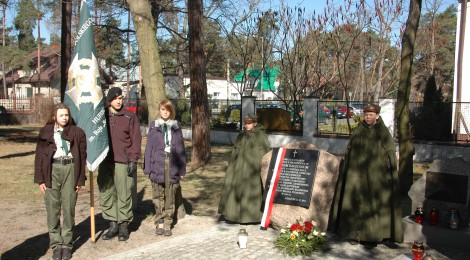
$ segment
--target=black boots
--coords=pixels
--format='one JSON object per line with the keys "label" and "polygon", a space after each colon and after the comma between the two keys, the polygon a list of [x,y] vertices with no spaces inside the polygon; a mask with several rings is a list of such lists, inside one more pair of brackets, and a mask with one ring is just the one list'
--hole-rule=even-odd
{"label": "black boots", "polygon": [[128,240],[129,236],[128,227],[129,222],[123,222],[119,224],[116,223],[118,222],[111,221],[110,223],[110,227],[107,231],[102,237],[103,240],[107,240],[111,239],[117,235],[118,235],[118,240],[120,241],[124,241]]}
{"label": "black boots", "polygon": [[62,258],[62,251],[60,247],[55,247],[57,248],[53,249],[53,254],[52,259],[55,260],[61,260]]}
{"label": "black boots", "polygon": [[72,257],[72,249],[70,248],[62,248],[62,260],[70,260]]}
{"label": "black boots", "polygon": [[110,222],[110,227],[104,235],[102,235],[102,239],[104,240],[108,240],[111,239],[117,235],[119,230],[119,226],[118,226],[117,222],[113,221]]}
{"label": "black boots", "polygon": [[119,229],[118,240],[121,241],[125,241],[129,239],[128,224],[128,222],[123,222],[119,225]]}

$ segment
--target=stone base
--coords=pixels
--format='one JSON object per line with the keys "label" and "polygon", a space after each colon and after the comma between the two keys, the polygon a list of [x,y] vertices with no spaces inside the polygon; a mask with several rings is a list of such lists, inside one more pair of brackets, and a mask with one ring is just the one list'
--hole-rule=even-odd
{"label": "stone base", "polygon": [[407,242],[420,241],[425,243],[429,245],[437,245],[448,246],[457,248],[468,249],[468,241],[470,241],[470,229],[468,226],[462,227],[456,230],[451,229],[447,227],[440,225],[435,226],[431,225],[424,221],[423,224],[418,224],[408,216],[402,219],[403,226],[404,232],[404,241]]}

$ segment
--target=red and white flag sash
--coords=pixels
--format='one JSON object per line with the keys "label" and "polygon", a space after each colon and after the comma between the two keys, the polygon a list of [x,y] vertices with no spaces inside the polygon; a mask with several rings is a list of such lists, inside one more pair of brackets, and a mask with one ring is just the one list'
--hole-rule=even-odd
{"label": "red and white flag sash", "polygon": [[270,181],[269,189],[267,192],[265,204],[262,218],[261,223],[261,227],[266,228],[268,228],[270,224],[270,218],[271,216],[273,203],[276,192],[279,179],[281,172],[286,150],[285,148],[279,148],[278,154],[277,154],[275,166],[272,177]]}

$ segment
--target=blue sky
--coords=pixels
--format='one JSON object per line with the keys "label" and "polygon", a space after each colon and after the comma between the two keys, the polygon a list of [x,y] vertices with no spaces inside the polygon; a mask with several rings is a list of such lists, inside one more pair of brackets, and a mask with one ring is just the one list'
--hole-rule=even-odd
{"label": "blue sky", "polygon": [[[290,7],[304,7],[307,14],[313,14],[314,9],[316,14],[322,13],[326,5],[326,0],[285,0],[285,3]],[[264,0],[263,9],[266,8],[267,9],[270,7],[277,10],[281,3],[281,0]],[[46,38],[46,44],[49,40],[50,33],[46,25],[45,21],[42,21],[41,26],[41,34],[42,38]],[[12,26],[12,22],[14,18],[15,10],[12,8],[10,8],[7,13],[7,26]],[[442,10],[446,9],[449,5],[453,3],[457,4],[459,2],[456,0],[443,0]],[[341,0],[329,0],[330,5],[332,2],[336,5],[343,5],[345,1]],[[404,0],[404,7],[408,9],[409,2],[408,0]],[[37,30],[34,30],[34,36],[37,37]],[[366,2],[372,3],[374,0],[366,0]],[[425,7],[423,5],[423,13]],[[400,1],[396,0],[394,1]]]}
{"label": "blue sky", "polygon": [[[297,7],[295,6],[305,7],[307,13],[313,13],[314,9],[316,13],[323,12],[326,5],[326,0],[286,0],[287,5],[291,7]],[[442,6],[441,11],[445,10],[449,6],[453,3],[458,5],[458,0],[442,0]],[[280,6],[280,0],[268,0],[265,5],[268,6],[270,4],[275,7],[276,6]],[[344,5],[344,0],[329,0],[329,4],[334,3],[335,6]],[[403,7],[407,10],[409,7],[409,0],[403,0]],[[366,0],[367,3],[372,4],[374,0]],[[425,1],[423,1],[423,6],[422,10],[424,13],[425,7]],[[354,2],[359,0],[353,0]],[[394,0],[399,1],[401,0]]]}

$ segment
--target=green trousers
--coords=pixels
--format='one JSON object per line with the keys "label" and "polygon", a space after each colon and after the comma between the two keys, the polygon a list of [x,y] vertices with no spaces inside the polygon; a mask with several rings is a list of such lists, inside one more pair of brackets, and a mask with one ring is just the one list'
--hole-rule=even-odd
{"label": "green trousers", "polygon": [[[77,199],[77,194],[75,191],[74,175],[73,164],[64,165],[58,164],[53,164],[52,169],[52,187],[47,189],[44,197],[47,216],[47,222],[50,241],[50,247],[54,249],[58,247],[63,247],[72,248],[75,211],[75,207]],[[62,224],[61,226],[60,219],[62,213]]]}
{"label": "green trousers", "polygon": [[162,184],[151,182],[152,188],[152,198],[156,213],[155,218],[155,224],[158,226],[159,223],[163,223],[163,229],[170,230],[173,222],[173,217],[175,213],[175,196],[180,184],[179,183],[171,184],[169,176],[169,159],[165,157],[165,162],[164,177],[165,183]]}
{"label": "green trousers", "polygon": [[98,183],[100,194],[100,203],[103,218],[110,221],[114,221],[119,223],[132,221],[133,217],[132,206],[132,190],[134,178],[127,175],[127,164],[110,162],[105,160],[100,165],[98,171],[97,183]]}

